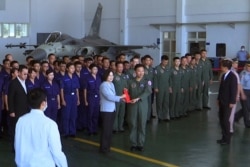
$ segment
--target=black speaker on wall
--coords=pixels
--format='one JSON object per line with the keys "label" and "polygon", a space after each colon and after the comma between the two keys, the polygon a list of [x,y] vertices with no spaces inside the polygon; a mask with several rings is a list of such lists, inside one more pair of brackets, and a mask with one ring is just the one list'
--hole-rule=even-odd
{"label": "black speaker on wall", "polygon": [[216,57],[225,57],[226,55],[226,44],[224,43],[217,43],[216,46]]}
{"label": "black speaker on wall", "polygon": [[193,54],[200,51],[199,44],[200,43],[190,43],[190,54]]}

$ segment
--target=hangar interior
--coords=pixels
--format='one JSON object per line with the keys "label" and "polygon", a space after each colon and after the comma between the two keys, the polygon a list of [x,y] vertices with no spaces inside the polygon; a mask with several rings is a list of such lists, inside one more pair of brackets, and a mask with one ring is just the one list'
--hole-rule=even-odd
{"label": "hangar interior", "polygon": [[[118,44],[141,45],[159,44],[159,49],[145,48],[137,51],[142,55],[149,54],[154,58],[155,65],[159,64],[162,53],[171,56],[181,56],[195,48],[206,49],[209,57],[226,56],[232,59],[243,44],[250,52],[250,0],[244,0],[237,1],[231,0],[133,0],[59,0],[0,0],[0,55],[1,61],[6,53],[12,53],[15,59],[21,62],[25,62],[24,49],[16,48],[5,48],[6,44],[17,44],[25,42],[29,45],[37,44],[37,33],[47,33],[58,31],[68,34],[76,38],[81,38],[87,35],[98,4],[102,3],[103,9],[100,36]],[[244,167],[249,166],[250,131],[244,127],[242,120],[236,125],[232,145],[226,147],[215,144],[220,135],[219,122],[217,117],[216,94],[210,94],[210,101],[211,111],[201,111],[192,113],[188,118],[160,124],[155,120],[147,125],[147,140],[144,153],[131,153],[129,149],[128,131],[122,134],[114,135],[113,140],[111,154],[107,155],[100,155],[97,150],[99,136],[88,137],[83,133],[78,134],[76,139],[62,140],[64,150],[70,167],[87,166],[125,166],[143,167],[164,166],[173,167],[177,166],[190,167]],[[0,166],[14,166],[14,156],[11,152],[7,140],[0,140]],[[211,87],[211,92],[218,92],[218,82]]]}
{"label": "hangar interior", "polygon": [[[151,0],[144,1],[144,0],[131,1],[127,0],[107,0],[103,1],[93,0],[75,0],[73,1],[59,0],[50,1],[28,0],[17,1],[13,0],[1,0],[0,12],[1,16],[0,21],[1,26],[0,33],[0,42],[1,58],[7,53],[12,53],[17,60],[24,61],[23,53],[25,49],[20,49],[16,48],[8,49],[4,46],[7,44],[17,44],[24,42],[27,44],[37,44],[37,33],[48,33],[58,31],[68,34],[76,38],[81,38],[87,35],[99,1],[103,7],[102,19],[100,31],[100,36],[111,41],[119,44],[140,45],[150,45],[154,43],[159,44],[159,49],[143,49],[136,51],[142,55],[149,54],[155,58],[155,63],[158,64],[160,56],[165,53],[171,56],[181,56],[193,49],[198,47],[207,49],[209,57],[223,56],[234,57],[239,49],[241,45],[245,45],[247,50],[249,50],[250,42],[250,13],[250,2],[247,0],[236,1],[230,0],[210,1],[202,0],[198,1],[194,0],[159,0],[155,1]],[[216,53],[216,46],[218,47]]]}

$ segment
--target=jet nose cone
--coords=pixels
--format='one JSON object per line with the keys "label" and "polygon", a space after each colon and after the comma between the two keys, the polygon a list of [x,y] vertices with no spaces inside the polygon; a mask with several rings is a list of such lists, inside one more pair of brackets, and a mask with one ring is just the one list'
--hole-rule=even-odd
{"label": "jet nose cone", "polygon": [[39,49],[36,49],[29,54],[29,56],[35,57],[34,58],[34,59],[39,60],[48,58],[47,57],[47,55],[45,50],[43,49],[37,48]]}

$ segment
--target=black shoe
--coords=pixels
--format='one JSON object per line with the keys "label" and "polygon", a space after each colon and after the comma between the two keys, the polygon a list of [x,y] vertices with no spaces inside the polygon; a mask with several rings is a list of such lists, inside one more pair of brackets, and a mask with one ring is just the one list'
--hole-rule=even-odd
{"label": "black shoe", "polygon": [[119,130],[119,133],[124,133],[126,131],[124,130]]}
{"label": "black shoe", "polygon": [[145,149],[141,146],[137,146],[137,150],[141,152],[145,151],[143,150]]}
{"label": "black shoe", "polygon": [[93,133],[94,137],[95,136],[99,134],[96,132]]}
{"label": "black shoe", "polygon": [[219,143],[222,145],[229,145],[231,143],[229,142],[223,141]]}
{"label": "black shoe", "polygon": [[203,109],[205,109],[210,110],[211,108],[212,107],[204,106]]}
{"label": "black shoe", "polygon": [[117,130],[112,130],[114,131],[111,133],[116,134],[119,132]]}
{"label": "black shoe", "polygon": [[169,121],[171,120],[167,119],[162,120],[165,122],[171,122]]}
{"label": "black shoe", "polygon": [[217,143],[219,144],[224,141],[221,139],[216,141],[218,142]]}
{"label": "black shoe", "polygon": [[137,149],[137,147],[135,146],[131,146],[130,149],[130,151],[136,151]]}
{"label": "black shoe", "polygon": [[75,135],[71,135],[68,137],[74,138],[77,136]]}
{"label": "black shoe", "polygon": [[151,118],[156,118],[156,116],[152,115],[151,114]]}
{"label": "black shoe", "polygon": [[93,136],[93,133],[90,133],[89,131],[88,136]]}
{"label": "black shoe", "polygon": [[201,111],[203,109],[199,108],[194,109],[197,111]]}

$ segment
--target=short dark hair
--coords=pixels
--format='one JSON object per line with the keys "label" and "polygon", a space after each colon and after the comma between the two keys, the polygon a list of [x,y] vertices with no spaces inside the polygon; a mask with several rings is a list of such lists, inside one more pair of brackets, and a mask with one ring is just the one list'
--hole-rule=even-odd
{"label": "short dark hair", "polygon": [[82,66],[82,63],[80,61],[76,61],[74,64],[75,66],[80,65]]}
{"label": "short dark hair", "polygon": [[102,63],[106,60],[110,61],[111,60],[107,57],[103,57],[102,62]]}
{"label": "short dark hair", "polygon": [[32,60],[30,63],[31,66],[35,66],[33,65],[38,64],[40,65],[40,62],[37,60]]}
{"label": "short dark hair", "polygon": [[11,68],[14,64],[18,63],[16,64],[19,64],[19,62],[15,60],[13,60],[10,64]]}
{"label": "short dark hair", "polygon": [[124,61],[123,64],[123,65],[128,64],[130,63],[128,61]]}
{"label": "short dark hair", "polygon": [[43,61],[40,63],[42,67],[43,64],[49,64],[49,62],[47,61]]}
{"label": "short dark hair", "polygon": [[[119,64],[123,64],[124,66],[124,62],[118,61],[116,63],[116,68]],[[127,63],[129,63],[128,61]]]}
{"label": "short dark hair", "polygon": [[70,58],[68,57],[70,56],[66,55],[62,57],[63,61],[65,58]]}
{"label": "short dark hair", "polygon": [[17,68],[13,68],[10,70],[10,74],[13,74],[17,71],[19,70]]}
{"label": "short dark hair", "polygon": [[34,59],[33,56],[27,56],[26,59],[27,62],[29,59]]}
{"label": "short dark hair", "polygon": [[200,53],[204,52],[208,52],[204,49],[200,50]]}
{"label": "short dark hair", "polygon": [[231,69],[232,65],[232,61],[227,59],[221,61],[221,66],[225,67],[229,69]]}
{"label": "short dark hair", "polygon": [[59,61],[58,65],[60,66],[62,64],[66,65],[66,62],[62,61]]}
{"label": "short dark hair", "polygon": [[114,60],[110,60],[110,64],[115,63],[117,62]]}
{"label": "short dark hair", "polygon": [[144,65],[140,64],[137,64],[134,68],[135,72],[138,68],[142,68],[140,67],[144,68]]}
{"label": "short dark hair", "polygon": [[93,61],[93,58],[89,57],[88,57],[84,59],[85,64],[86,63],[90,61]]}
{"label": "short dark hair", "polygon": [[24,70],[22,69],[28,69],[27,66],[23,65],[19,65],[19,67],[18,71],[21,72]]}
{"label": "short dark hair", "polygon": [[151,59],[153,58],[149,55],[145,55],[144,58],[144,60],[148,58]]}
{"label": "short dark hair", "polygon": [[181,59],[182,61],[185,57],[186,59],[186,56],[182,56]]}
{"label": "short dark hair", "polygon": [[5,58],[6,59],[3,59],[2,63],[5,64],[6,62],[10,62],[10,60]]}
{"label": "short dark hair", "polygon": [[46,71],[46,75],[51,74],[49,73],[54,73],[54,71],[50,69]]}
{"label": "short dark hair", "polygon": [[186,53],[185,56],[185,57],[192,56],[190,53]]}
{"label": "short dark hair", "polygon": [[49,59],[51,56],[55,56],[55,54],[54,53],[50,53],[48,56]]}
{"label": "short dark hair", "polygon": [[98,68],[98,66],[96,64],[92,63],[89,67],[89,69],[91,69],[95,67]]}
{"label": "short dark hair", "polygon": [[9,53],[5,55],[5,59],[7,59],[8,56],[12,54]]}
{"label": "short dark hair", "polygon": [[44,91],[40,88],[35,88],[31,90],[30,90],[27,95],[28,101],[29,106],[33,109],[40,109],[40,107],[43,101],[46,101],[46,95]]}
{"label": "short dark hair", "polygon": [[107,79],[111,72],[114,73],[109,69],[107,70],[105,70],[103,76],[102,80],[103,78],[103,81],[107,81]]}
{"label": "short dark hair", "polygon": [[71,57],[71,61],[73,61],[79,59],[79,57],[80,56],[76,55]]}
{"label": "short dark hair", "polygon": [[176,57],[173,58],[173,61],[178,60],[180,60],[180,58],[176,56]]}
{"label": "short dark hair", "polygon": [[30,73],[34,72],[36,73],[36,70],[33,68],[29,68],[28,70],[28,74],[32,74]]}
{"label": "short dark hair", "polygon": [[166,55],[162,55],[161,57],[161,61],[164,60],[169,60],[169,57]]}
{"label": "short dark hair", "polygon": [[67,64],[66,66],[67,70],[70,66],[74,66],[74,63],[71,63],[71,62]]}

